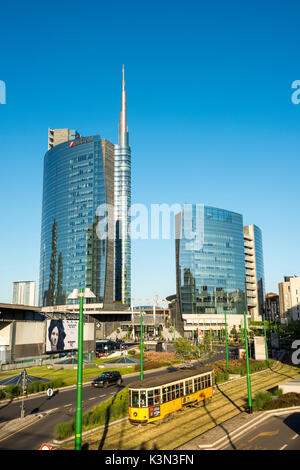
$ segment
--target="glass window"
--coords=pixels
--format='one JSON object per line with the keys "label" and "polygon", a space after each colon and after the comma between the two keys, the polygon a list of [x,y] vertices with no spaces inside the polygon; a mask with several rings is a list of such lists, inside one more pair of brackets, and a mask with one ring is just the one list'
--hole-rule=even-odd
{"label": "glass window", "polygon": [[154,403],[155,405],[160,403],[160,393],[161,393],[160,389],[155,389],[154,392]]}
{"label": "glass window", "polygon": [[137,391],[132,391],[132,407],[139,407],[139,392]]}
{"label": "glass window", "polygon": [[154,391],[152,390],[148,390],[147,394],[148,396],[148,406],[153,406],[154,404]]}
{"label": "glass window", "polygon": [[146,392],[144,391],[140,391],[140,406],[142,407],[146,407],[147,405],[146,396]]}

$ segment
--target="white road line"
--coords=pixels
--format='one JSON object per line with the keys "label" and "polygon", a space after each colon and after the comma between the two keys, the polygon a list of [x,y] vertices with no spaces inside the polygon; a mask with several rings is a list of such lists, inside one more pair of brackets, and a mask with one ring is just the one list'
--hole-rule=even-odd
{"label": "white road line", "polygon": [[281,450],[285,449],[287,446],[287,444],[283,445],[280,449]]}
{"label": "white road line", "polygon": [[66,405],[63,406],[66,407],[73,405],[71,404],[68,404]]}
{"label": "white road line", "polygon": [[88,400],[93,400],[97,398],[95,397],[93,397]]}
{"label": "white road line", "polygon": [[292,440],[296,439],[296,438],[300,436],[297,434],[296,435],[295,434],[293,438],[292,436]]}
{"label": "white road line", "polygon": [[104,395],[100,395],[99,398],[102,397],[106,396],[105,393]]}

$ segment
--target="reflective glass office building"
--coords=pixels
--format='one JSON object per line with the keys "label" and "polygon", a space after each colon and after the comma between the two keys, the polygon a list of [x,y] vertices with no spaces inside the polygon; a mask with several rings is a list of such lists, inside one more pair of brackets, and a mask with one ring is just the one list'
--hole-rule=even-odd
{"label": "reflective glass office building", "polygon": [[243,220],[242,215],[232,212],[199,204],[195,205],[187,204],[181,213],[175,217],[176,235],[176,264],[177,296],[182,314],[224,314],[224,309],[233,314],[243,314],[245,310],[245,265],[243,227]]}
{"label": "reflective glass office building", "polygon": [[114,266],[113,241],[110,245],[108,240],[102,240],[97,236],[96,229],[98,222],[97,209],[99,205],[106,203],[113,204],[114,198],[113,188],[114,168],[114,146],[106,140],[100,138],[100,134],[86,138],[79,137],[74,140],[61,143],[48,150],[44,158],[44,171],[42,217],[40,265],[40,284],[39,299],[40,305],[62,305],[66,303],[68,295],[76,288],[89,287],[96,296],[95,302],[103,302],[107,296],[113,302],[113,288]]}

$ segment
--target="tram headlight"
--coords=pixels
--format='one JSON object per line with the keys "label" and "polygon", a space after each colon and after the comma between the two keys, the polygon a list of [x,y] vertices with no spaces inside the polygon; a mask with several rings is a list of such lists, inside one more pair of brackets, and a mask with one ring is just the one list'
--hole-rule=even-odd
{"label": "tram headlight", "polygon": [[135,412],[133,414],[135,418],[137,416],[137,412]]}

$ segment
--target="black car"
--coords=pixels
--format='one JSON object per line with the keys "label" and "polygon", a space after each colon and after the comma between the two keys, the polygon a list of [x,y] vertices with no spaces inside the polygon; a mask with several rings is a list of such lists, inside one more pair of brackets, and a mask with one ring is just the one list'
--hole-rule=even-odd
{"label": "black car", "polygon": [[92,385],[95,387],[106,387],[109,385],[113,385],[118,384],[116,385],[121,385],[123,381],[121,374],[117,371],[111,371],[109,372],[104,372],[99,376],[93,380]]}

